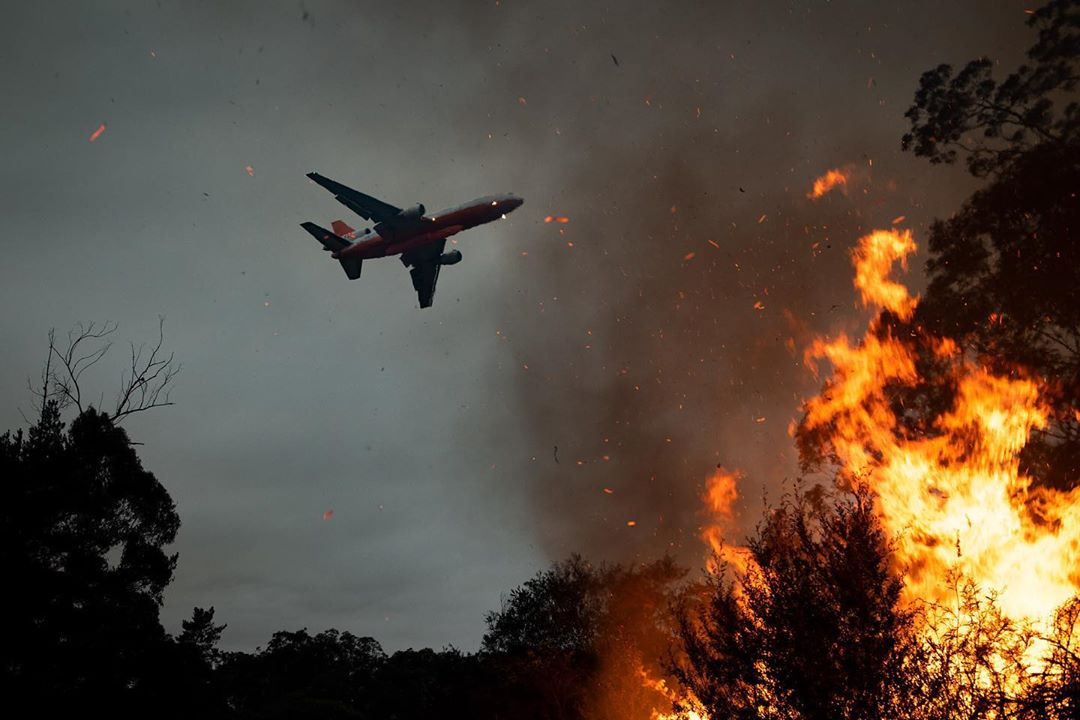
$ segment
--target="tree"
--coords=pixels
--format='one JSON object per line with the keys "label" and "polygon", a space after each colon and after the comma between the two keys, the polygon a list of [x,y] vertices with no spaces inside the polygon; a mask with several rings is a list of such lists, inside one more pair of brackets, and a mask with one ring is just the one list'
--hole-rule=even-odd
{"label": "tree", "polygon": [[197,607],[193,611],[192,619],[182,621],[182,631],[176,640],[182,645],[188,645],[195,649],[206,665],[212,668],[218,665],[221,658],[216,646],[226,625],[213,625],[214,608],[205,609]]}
{"label": "tree", "polygon": [[374,639],[331,630],[312,635],[304,629],[295,632],[279,631],[274,634],[266,648],[252,655],[241,653],[226,654],[217,675],[226,691],[228,707],[241,717],[290,718],[366,717],[374,675],[386,659],[385,653]]}
{"label": "tree", "polygon": [[1055,99],[1067,98],[1080,81],[1080,5],[1074,0],[1053,0],[1031,14],[1026,24],[1039,30],[1038,40],[1026,53],[1032,65],[1023,65],[999,83],[992,76],[994,62],[986,57],[971,61],[954,76],[951,65],[943,64],[923,74],[913,104],[905,114],[911,123],[911,131],[902,137],[902,147],[935,163],[953,163],[963,154],[971,174],[981,177],[1003,171],[1026,152],[1038,146],[1075,144],[1080,137],[1080,104],[1073,100],[1059,113],[1055,111]]}
{"label": "tree", "polygon": [[[145,712],[162,688],[161,669],[168,665],[172,644],[159,623],[159,610],[177,558],[164,550],[175,538],[180,523],[172,500],[153,474],[143,468],[128,434],[115,424],[132,413],[167,404],[167,388],[179,367],[162,354],[163,335],[150,351],[132,346],[131,368],[123,374],[115,408],[104,412],[85,402],[79,378],[105,355],[109,344],[99,345],[116,328],[114,324],[79,326],[62,349],[50,331],[48,354],[35,395],[38,417],[28,430],[0,435],[0,559],[9,574],[0,605],[8,630],[0,647],[3,690],[11,702],[32,699],[39,710],[108,709],[112,713]],[[67,407],[78,410],[68,426],[62,415]]]}
{"label": "tree", "polygon": [[1080,632],[1080,596],[1076,596],[1058,609],[1049,632],[1037,639],[1048,651],[1043,653],[1043,663],[1028,685],[1026,691],[1020,699],[1018,716],[1027,720],[1080,720]]}
{"label": "tree", "polygon": [[148,659],[166,639],[158,617],[164,589],[171,579],[177,558],[163,549],[174,540],[180,523],[172,500],[153,474],[143,468],[126,432],[93,407],[83,410],[65,430],[57,398],[45,397],[39,420],[25,433],[5,433],[0,439],[0,561],[9,573],[0,605],[8,630],[1,648],[7,697],[30,697],[60,706],[121,707],[137,702]]}
{"label": "tree", "polygon": [[[65,345],[58,344],[53,329],[49,333],[48,353],[40,378],[40,387],[29,387],[37,400],[39,413],[49,401],[54,401],[61,412],[72,405],[81,413],[88,407],[81,381],[83,374],[103,359],[112,347],[109,337],[119,328],[115,323],[106,322],[102,324],[93,323],[81,324],[68,333]],[[159,318],[159,339],[152,345],[131,343],[128,367],[121,373],[120,384],[112,410],[104,410],[104,396],[99,396],[98,409],[106,415],[111,422],[118,423],[130,415],[158,407],[171,405],[169,398],[172,382],[181,369],[171,353],[164,355],[164,318]]]}
{"label": "tree", "polygon": [[[1029,442],[1022,457],[1024,471],[1048,486],[1067,489],[1080,482],[1080,236],[1080,105],[1072,94],[1080,81],[1080,0],[1054,0],[1031,14],[1027,24],[1038,30],[1038,39],[1028,52],[1029,61],[998,83],[992,76],[994,63],[987,58],[971,61],[958,74],[945,64],[923,74],[913,105],[907,113],[912,129],[902,140],[903,147],[936,163],[951,163],[965,155],[970,172],[988,183],[973,194],[953,217],[934,222],[929,235],[927,269],[930,285],[913,318],[914,329],[952,338],[996,372],[1029,374],[1041,379],[1051,411],[1050,424]],[[917,391],[924,399],[936,394],[925,386]],[[919,402],[907,396],[905,407],[918,407]]]}
{"label": "tree", "polygon": [[679,632],[686,655],[676,670],[682,682],[692,689],[712,718],[778,718],[823,719],[897,717],[913,686],[907,681],[906,665],[912,636],[913,616],[899,605],[902,582],[892,571],[889,545],[875,514],[870,493],[863,488],[836,498],[818,488],[806,494],[797,489],[780,507],[768,511],[748,545],[750,564],[737,578],[721,560],[703,596],[685,607]]}
{"label": "tree", "polygon": [[489,613],[481,650],[487,668],[498,668],[509,684],[502,696],[512,701],[502,714],[538,718],[651,718],[656,710],[670,710],[671,700],[653,684],[659,680],[673,681],[662,662],[672,650],[674,631],[671,608],[686,572],[669,558],[628,568],[620,565],[592,566],[576,555],[541,572],[511,592],[498,612]]}

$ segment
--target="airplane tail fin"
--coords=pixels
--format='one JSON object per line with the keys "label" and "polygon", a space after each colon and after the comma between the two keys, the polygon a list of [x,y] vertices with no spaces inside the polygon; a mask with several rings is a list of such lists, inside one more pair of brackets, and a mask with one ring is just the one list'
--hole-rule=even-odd
{"label": "airplane tail fin", "polygon": [[[325,250],[333,252],[341,251],[351,246],[351,242],[335,233],[309,221],[300,225],[304,229],[323,245]],[[349,279],[356,279],[360,277],[362,268],[362,259],[355,257],[343,257],[338,259]]]}
{"label": "airplane tail fin", "polygon": [[333,220],[331,227],[334,233],[348,240],[354,240],[356,237],[356,231],[342,220]]}
{"label": "airplane tail fin", "polygon": [[339,260],[346,274],[350,280],[354,280],[360,278],[362,267],[362,258],[346,257],[344,258],[340,258]]}

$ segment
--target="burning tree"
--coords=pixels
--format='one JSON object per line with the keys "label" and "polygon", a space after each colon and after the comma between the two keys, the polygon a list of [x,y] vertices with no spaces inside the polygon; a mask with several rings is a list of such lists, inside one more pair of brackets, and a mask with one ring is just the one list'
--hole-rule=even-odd
{"label": "burning tree", "polygon": [[[1080,105],[1074,97],[1080,77],[1080,4],[1075,0],[1055,0],[1030,14],[1028,25],[1039,32],[1025,64],[999,82],[993,76],[994,63],[988,58],[973,60],[956,73],[946,64],[924,73],[913,106],[906,112],[912,127],[902,145],[934,163],[952,163],[963,157],[971,174],[987,179],[987,184],[968,199],[956,215],[933,224],[928,241],[930,286],[912,321],[912,326],[952,339],[996,374],[1006,375],[1019,369],[1039,379],[1048,412],[1046,425],[1035,429],[1021,453],[1022,468],[1038,483],[1065,490],[1080,482],[1080,247],[1075,230],[1080,226]],[[933,414],[941,411],[941,402],[926,407]]]}
{"label": "burning tree", "polygon": [[906,668],[914,614],[900,606],[902,584],[891,568],[889,541],[877,518],[871,493],[864,487],[838,497],[818,486],[805,493],[798,489],[778,507],[768,511],[748,545],[749,561],[732,577],[732,567],[722,560],[703,597],[685,607],[679,634],[685,649],[685,657],[677,673],[713,718],[851,718],[894,717],[913,689],[907,681]]}

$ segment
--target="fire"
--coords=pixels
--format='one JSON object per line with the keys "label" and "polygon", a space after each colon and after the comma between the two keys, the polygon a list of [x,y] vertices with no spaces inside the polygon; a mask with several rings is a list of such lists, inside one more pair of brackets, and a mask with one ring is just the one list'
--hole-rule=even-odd
{"label": "fire", "polygon": [[655,691],[681,710],[670,713],[662,713],[654,709],[651,715],[651,720],[709,720],[709,716],[700,702],[691,694],[681,696],[669,688],[665,680],[654,678],[641,666],[639,672],[643,686]]}
{"label": "fire", "polygon": [[[1000,608],[1012,619],[1040,624],[1080,589],[1080,489],[1069,492],[1032,486],[1032,479],[1019,470],[1019,454],[1033,431],[1046,427],[1049,408],[1041,401],[1042,386],[1031,378],[995,375],[964,354],[950,338],[894,336],[887,325],[889,312],[902,320],[910,319],[918,303],[905,286],[889,279],[890,270],[916,249],[910,231],[877,230],[862,238],[854,253],[855,283],[865,306],[887,310],[874,318],[858,344],[842,334],[832,341],[817,340],[806,353],[810,363],[823,358],[832,363],[833,373],[821,393],[804,404],[806,430],[824,433],[840,465],[841,479],[867,483],[876,493],[879,513],[886,529],[898,539],[897,558],[905,575],[907,598],[946,601],[950,573],[961,572],[985,590],[997,592]],[[952,405],[930,421],[931,431],[916,436],[905,431],[896,402],[897,388],[917,386],[919,349],[946,368],[946,385],[956,389]]]}
{"label": "fire", "polygon": [[701,537],[708,547],[710,554],[705,563],[709,571],[715,573],[725,564],[742,574],[747,569],[750,558],[745,549],[726,541],[734,525],[735,517],[734,507],[738,497],[737,485],[743,474],[738,471],[729,471],[719,465],[716,471],[707,481],[703,500],[711,522],[702,529]]}
{"label": "fire", "polygon": [[818,199],[833,190],[838,188],[845,191],[851,176],[851,172],[850,168],[837,168],[829,170],[823,175],[814,180],[812,190],[806,196],[811,199]]}

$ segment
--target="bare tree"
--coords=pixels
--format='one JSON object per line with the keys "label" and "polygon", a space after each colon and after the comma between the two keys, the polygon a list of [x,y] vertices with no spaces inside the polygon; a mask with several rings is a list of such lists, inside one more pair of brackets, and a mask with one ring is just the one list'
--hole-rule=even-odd
{"label": "bare tree", "polygon": [[[111,337],[119,327],[115,322],[80,324],[68,332],[66,343],[58,344],[54,330],[50,330],[48,353],[41,375],[39,388],[30,387],[35,399],[35,408],[40,413],[48,403],[55,403],[60,410],[74,405],[81,414],[88,406],[81,380],[83,374],[102,360],[112,347]],[[157,407],[172,405],[169,396],[173,380],[181,368],[171,352],[166,355],[164,349],[163,317],[159,317],[159,338],[153,345],[130,343],[130,356],[128,366],[121,372],[120,385],[113,408],[104,410],[104,395],[99,395],[97,408],[108,415],[110,421],[117,423],[130,415]]]}

